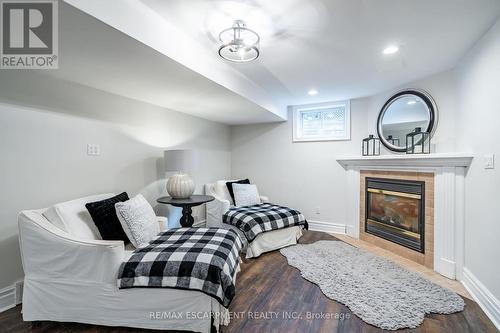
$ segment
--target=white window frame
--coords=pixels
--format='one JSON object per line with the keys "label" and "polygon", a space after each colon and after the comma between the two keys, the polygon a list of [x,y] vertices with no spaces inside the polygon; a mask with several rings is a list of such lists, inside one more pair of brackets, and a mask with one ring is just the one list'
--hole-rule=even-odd
{"label": "white window frame", "polygon": [[[350,100],[341,101],[322,103],[300,105],[292,106],[293,138],[293,142],[305,142],[328,141],[345,141],[351,139],[351,129],[350,106]],[[341,106],[345,108],[345,135],[332,137],[333,136],[315,137],[303,137],[301,134],[302,131],[300,127],[301,123],[300,119],[300,115],[302,111],[320,110],[332,108]]]}

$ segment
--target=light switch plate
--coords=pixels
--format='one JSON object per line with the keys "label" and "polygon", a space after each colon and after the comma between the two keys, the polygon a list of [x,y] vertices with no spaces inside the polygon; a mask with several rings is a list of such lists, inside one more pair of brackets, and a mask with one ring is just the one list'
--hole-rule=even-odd
{"label": "light switch plate", "polygon": [[494,169],[494,154],[485,154],[483,158],[484,160],[484,169]]}
{"label": "light switch plate", "polygon": [[96,156],[100,155],[100,145],[96,144],[87,144],[87,155],[92,156]]}

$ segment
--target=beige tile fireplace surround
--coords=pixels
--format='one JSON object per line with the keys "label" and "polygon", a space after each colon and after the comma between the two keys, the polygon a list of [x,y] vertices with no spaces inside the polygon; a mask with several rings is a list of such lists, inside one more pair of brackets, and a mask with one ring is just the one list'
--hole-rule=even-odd
{"label": "beige tile fireplace surround", "polygon": [[[418,155],[392,154],[376,156],[339,156],[335,159],[347,172],[347,194],[349,199],[347,208],[346,233],[350,237],[361,240],[390,251],[398,255],[423,265],[450,279],[462,280],[464,257],[464,225],[465,177],[466,171],[473,158],[473,153],[434,153]],[[365,180],[368,176],[376,178],[386,178],[425,181],[425,225],[424,254],[391,242],[379,237],[364,232],[365,212]]]}
{"label": "beige tile fireplace surround", "polygon": [[[434,174],[429,172],[388,171],[372,170],[362,170],[360,173],[360,208],[359,231],[360,239],[377,246],[432,269],[434,257]],[[365,181],[367,177],[416,181],[423,181],[425,184],[425,193],[424,197],[425,205],[425,242],[424,240],[425,248],[424,254],[419,252],[382,238],[365,232],[365,216],[366,200]]]}

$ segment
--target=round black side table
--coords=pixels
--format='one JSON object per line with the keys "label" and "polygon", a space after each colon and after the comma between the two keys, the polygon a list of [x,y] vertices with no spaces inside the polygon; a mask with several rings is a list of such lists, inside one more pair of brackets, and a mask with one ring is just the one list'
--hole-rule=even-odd
{"label": "round black side table", "polygon": [[169,204],[175,207],[182,207],[182,216],[180,219],[180,223],[182,227],[190,227],[194,224],[194,219],[192,215],[192,207],[194,207],[214,200],[215,198],[213,196],[205,195],[193,195],[186,199],[175,199],[169,196],[158,198],[156,202],[163,204]]}

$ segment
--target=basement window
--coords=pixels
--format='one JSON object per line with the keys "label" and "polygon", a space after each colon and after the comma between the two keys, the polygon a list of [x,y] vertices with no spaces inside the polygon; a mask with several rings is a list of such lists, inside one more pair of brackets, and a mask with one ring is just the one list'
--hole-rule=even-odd
{"label": "basement window", "polygon": [[320,141],[350,140],[350,101],[340,101],[336,102],[304,105],[295,106],[292,108],[293,112],[293,142]]}

